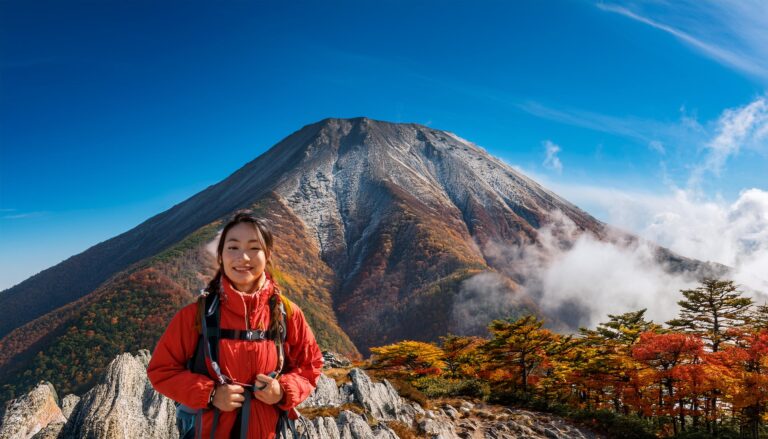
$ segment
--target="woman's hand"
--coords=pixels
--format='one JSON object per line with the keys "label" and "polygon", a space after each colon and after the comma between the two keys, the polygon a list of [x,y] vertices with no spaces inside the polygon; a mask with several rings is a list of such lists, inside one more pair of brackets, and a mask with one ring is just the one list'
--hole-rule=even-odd
{"label": "woman's hand", "polygon": [[254,397],[259,400],[267,404],[272,405],[278,403],[283,397],[283,391],[278,380],[263,374],[259,374],[257,377],[257,384],[258,386],[260,381],[265,386],[254,392]]}
{"label": "woman's hand", "polygon": [[216,389],[213,400],[213,405],[220,410],[224,412],[229,412],[241,407],[245,397],[243,396],[244,388],[239,385],[220,384],[216,386]]}

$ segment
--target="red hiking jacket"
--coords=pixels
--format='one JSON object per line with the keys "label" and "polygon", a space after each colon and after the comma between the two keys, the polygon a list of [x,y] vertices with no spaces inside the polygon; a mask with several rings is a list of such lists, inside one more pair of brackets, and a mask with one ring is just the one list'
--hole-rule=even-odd
{"label": "red hiking jacket", "polygon": [[[156,390],[171,399],[195,409],[206,408],[215,381],[207,376],[193,373],[186,368],[187,362],[195,353],[199,334],[195,327],[197,304],[192,303],[179,311],[173,318],[154,351],[147,369],[148,378]],[[278,380],[284,392],[283,400],[276,407],[289,411],[308,397],[316,385],[323,363],[322,354],[301,310],[291,302],[292,312],[286,317],[287,337],[285,344],[285,366]],[[268,374],[277,368],[277,352],[273,340],[251,341],[221,339],[219,346],[219,363],[222,373],[240,383],[253,383],[258,374]],[[274,285],[269,276],[260,292],[250,295],[243,294],[232,288],[226,277],[222,275],[221,320],[220,328],[245,330],[247,317],[250,329],[267,329],[270,321],[269,298],[274,292]],[[251,403],[248,436],[252,438],[274,438],[279,413],[277,409],[254,398]],[[238,411],[220,412],[215,438],[228,438]],[[213,410],[205,411],[203,419],[203,437],[209,437],[213,418]],[[208,364],[211,376],[216,376]]]}

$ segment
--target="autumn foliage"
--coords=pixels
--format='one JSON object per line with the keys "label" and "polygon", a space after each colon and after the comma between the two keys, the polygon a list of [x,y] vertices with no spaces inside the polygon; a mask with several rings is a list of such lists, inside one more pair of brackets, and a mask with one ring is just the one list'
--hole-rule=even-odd
{"label": "autumn foliage", "polygon": [[382,368],[410,373],[414,375],[430,375],[441,374],[445,368],[444,353],[440,348],[430,343],[414,341],[403,341],[398,343],[371,349],[377,365]]}
{"label": "autumn foliage", "polygon": [[405,341],[373,349],[372,365],[410,378],[414,385],[429,396],[478,396],[478,389],[484,389],[486,399],[510,403],[532,403],[564,406],[590,413],[607,413],[638,420],[649,432],[630,437],[725,437],[729,434],[753,438],[768,437],[764,424],[768,416],[768,306],[753,307],[752,299],[743,297],[731,281],[707,279],[697,289],[683,291],[680,316],[665,327],[645,319],[643,310],[608,316],[609,320],[593,329],[581,329],[579,335],[565,336],[546,329],[543,321],[532,314],[515,319],[492,321],[488,326],[490,337],[486,339],[453,335],[443,336],[441,344]]}

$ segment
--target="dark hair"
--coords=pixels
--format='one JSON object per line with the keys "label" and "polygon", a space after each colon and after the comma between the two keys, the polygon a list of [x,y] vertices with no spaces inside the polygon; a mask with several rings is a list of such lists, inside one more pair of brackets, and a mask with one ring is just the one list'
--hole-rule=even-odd
{"label": "dark hair", "polygon": [[218,267],[216,273],[205,289],[210,293],[217,293],[220,287],[221,279],[224,274],[222,256],[223,251],[227,234],[234,226],[243,223],[248,223],[252,224],[258,232],[258,239],[260,240],[265,252],[267,260],[267,266],[265,270],[271,277],[271,271],[272,265],[271,260],[271,256],[273,244],[273,237],[270,229],[265,220],[257,217],[249,210],[240,210],[228,221],[221,232],[217,246],[217,252],[216,254]]}

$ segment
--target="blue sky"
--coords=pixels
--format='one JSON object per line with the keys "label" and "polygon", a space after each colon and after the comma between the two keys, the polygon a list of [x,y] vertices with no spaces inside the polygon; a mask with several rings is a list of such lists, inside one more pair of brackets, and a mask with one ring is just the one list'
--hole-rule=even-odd
{"label": "blue sky", "polygon": [[734,263],[742,254],[721,255],[722,249],[697,247],[695,234],[680,244],[672,228],[689,214],[713,231],[733,230],[731,219],[746,204],[756,220],[743,230],[757,230],[757,246],[766,249],[764,196],[768,190],[768,7],[764,1],[687,2],[493,1],[272,2],[26,1],[0,2],[0,289],[6,288],[97,243],[125,231],[225,177],[298,128],[326,117],[366,117],[397,122],[415,122],[454,132],[522,170],[601,219],[633,231],[690,256]]}

